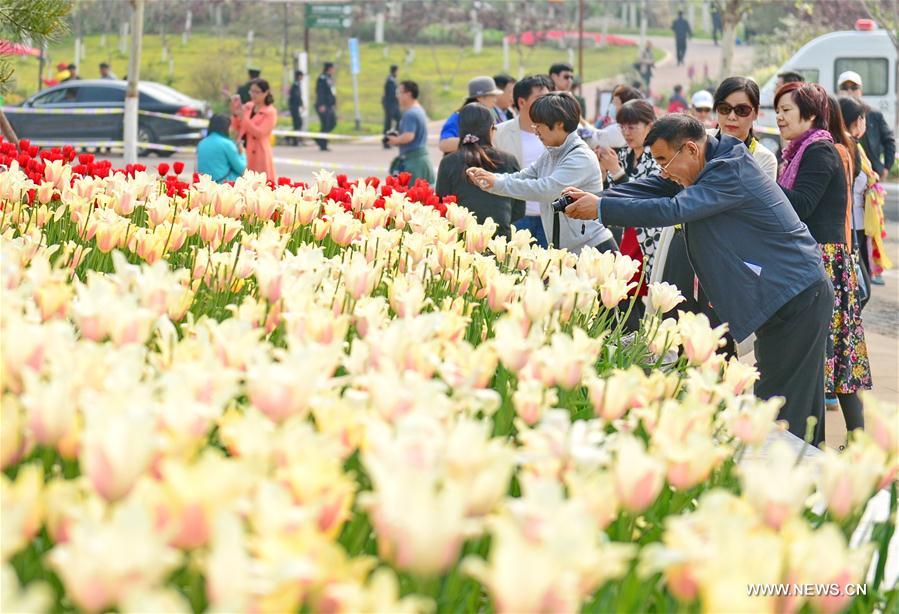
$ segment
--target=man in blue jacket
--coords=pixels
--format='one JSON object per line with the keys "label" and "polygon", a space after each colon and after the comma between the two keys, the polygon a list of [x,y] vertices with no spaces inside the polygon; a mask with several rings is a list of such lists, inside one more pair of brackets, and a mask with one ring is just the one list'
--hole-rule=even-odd
{"label": "man in blue jacket", "polygon": [[582,219],[598,219],[606,225],[662,227],[683,224],[688,254],[697,276],[721,319],[729,323],[730,332],[738,342],[756,333],[755,353],[760,377],[754,392],[762,399],[781,394],[786,399],[778,417],[788,421],[791,433],[803,438],[809,415],[818,418],[812,444],[823,442],[824,380],[825,349],[833,305],[833,287],[824,272],[818,247],[779,187],[760,169],[745,145],[730,136],[708,137],[700,121],[682,114],[672,114],[655,122],[645,141],[662,171],[662,176],[636,180],[597,195],[570,188],[564,191],[577,200],[566,208],[566,216]]}

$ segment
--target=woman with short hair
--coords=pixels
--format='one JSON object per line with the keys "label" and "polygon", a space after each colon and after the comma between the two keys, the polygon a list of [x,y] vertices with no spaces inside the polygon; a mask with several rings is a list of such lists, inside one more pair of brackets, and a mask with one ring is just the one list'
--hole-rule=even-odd
{"label": "woman with short hair", "polygon": [[589,246],[602,251],[617,251],[617,245],[610,231],[597,220],[576,220],[553,210],[551,203],[559,198],[564,188],[572,186],[597,194],[602,188],[599,165],[595,155],[577,133],[580,119],[580,108],[576,99],[568,92],[550,92],[536,99],[529,110],[535,133],[547,150],[530,166],[516,173],[506,174],[495,174],[481,168],[470,168],[468,172],[474,182],[486,192],[518,199],[540,202],[541,218],[547,237],[552,237],[554,224],[558,229],[558,243],[552,246],[558,249],[564,248],[576,253]]}
{"label": "woman with short hair", "polygon": [[[600,147],[596,150],[606,187],[623,184],[629,181],[659,174],[659,166],[655,161],[649,148],[644,146],[644,141],[656,119],[654,108],[649,102],[639,99],[627,102],[618,110],[616,118],[626,143],[626,147],[617,151],[607,147]],[[641,295],[646,295],[646,286],[652,271],[655,252],[663,229],[655,227],[629,227],[624,229],[619,244],[621,252],[645,264],[637,274],[643,273],[645,282],[635,289]]]}
{"label": "woman with short hair", "polygon": [[797,213],[819,245],[825,271],[831,280],[834,291],[834,306],[826,352],[825,373],[825,394],[837,396],[849,431],[864,427],[863,410],[857,391],[872,388],[871,374],[857,294],[857,280],[845,230],[847,203],[847,181],[840,155],[828,126],[830,112],[827,92],[820,85],[812,83],[787,83],[777,91],[774,102],[781,136],[790,143],[783,152],[784,163],[778,182]]}

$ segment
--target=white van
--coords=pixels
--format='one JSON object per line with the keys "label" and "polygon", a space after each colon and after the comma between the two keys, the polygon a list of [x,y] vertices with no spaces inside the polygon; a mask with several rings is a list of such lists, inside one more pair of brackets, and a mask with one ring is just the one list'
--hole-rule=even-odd
{"label": "white van", "polygon": [[885,118],[895,126],[899,120],[897,116],[896,82],[897,76],[897,53],[886,31],[878,28],[871,20],[858,19],[855,30],[834,32],[818,37],[806,44],[793,55],[761,89],[761,105],[756,131],[761,142],[772,151],[778,152],[780,148],[780,138],[777,128],[773,104],[777,74],[787,71],[794,71],[804,76],[807,81],[820,83],[831,93],[836,93],[838,85],[835,81],[842,72],[849,70],[859,73],[863,81],[863,98],[866,104],[883,112]]}

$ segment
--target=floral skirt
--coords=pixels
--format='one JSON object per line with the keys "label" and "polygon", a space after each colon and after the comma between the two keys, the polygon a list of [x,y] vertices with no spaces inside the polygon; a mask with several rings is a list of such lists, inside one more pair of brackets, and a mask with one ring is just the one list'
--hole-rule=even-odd
{"label": "floral skirt", "polygon": [[846,244],[819,244],[825,270],[832,282],[834,290],[834,307],[827,347],[825,369],[825,389],[828,394],[848,394],[872,387],[870,367],[861,316],[861,310],[858,298],[858,283],[852,255]]}

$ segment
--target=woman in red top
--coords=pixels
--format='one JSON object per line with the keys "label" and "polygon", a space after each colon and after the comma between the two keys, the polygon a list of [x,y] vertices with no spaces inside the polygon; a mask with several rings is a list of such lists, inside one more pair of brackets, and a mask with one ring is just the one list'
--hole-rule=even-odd
{"label": "woman in red top", "polygon": [[257,78],[251,81],[249,91],[251,101],[241,105],[239,96],[231,96],[231,125],[245,145],[247,164],[247,170],[265,173],[269,180],[275,180],[271,142],[271,136],[277,122],[277,112],[273,104],[273,98],[270,86],[266,80]]}

